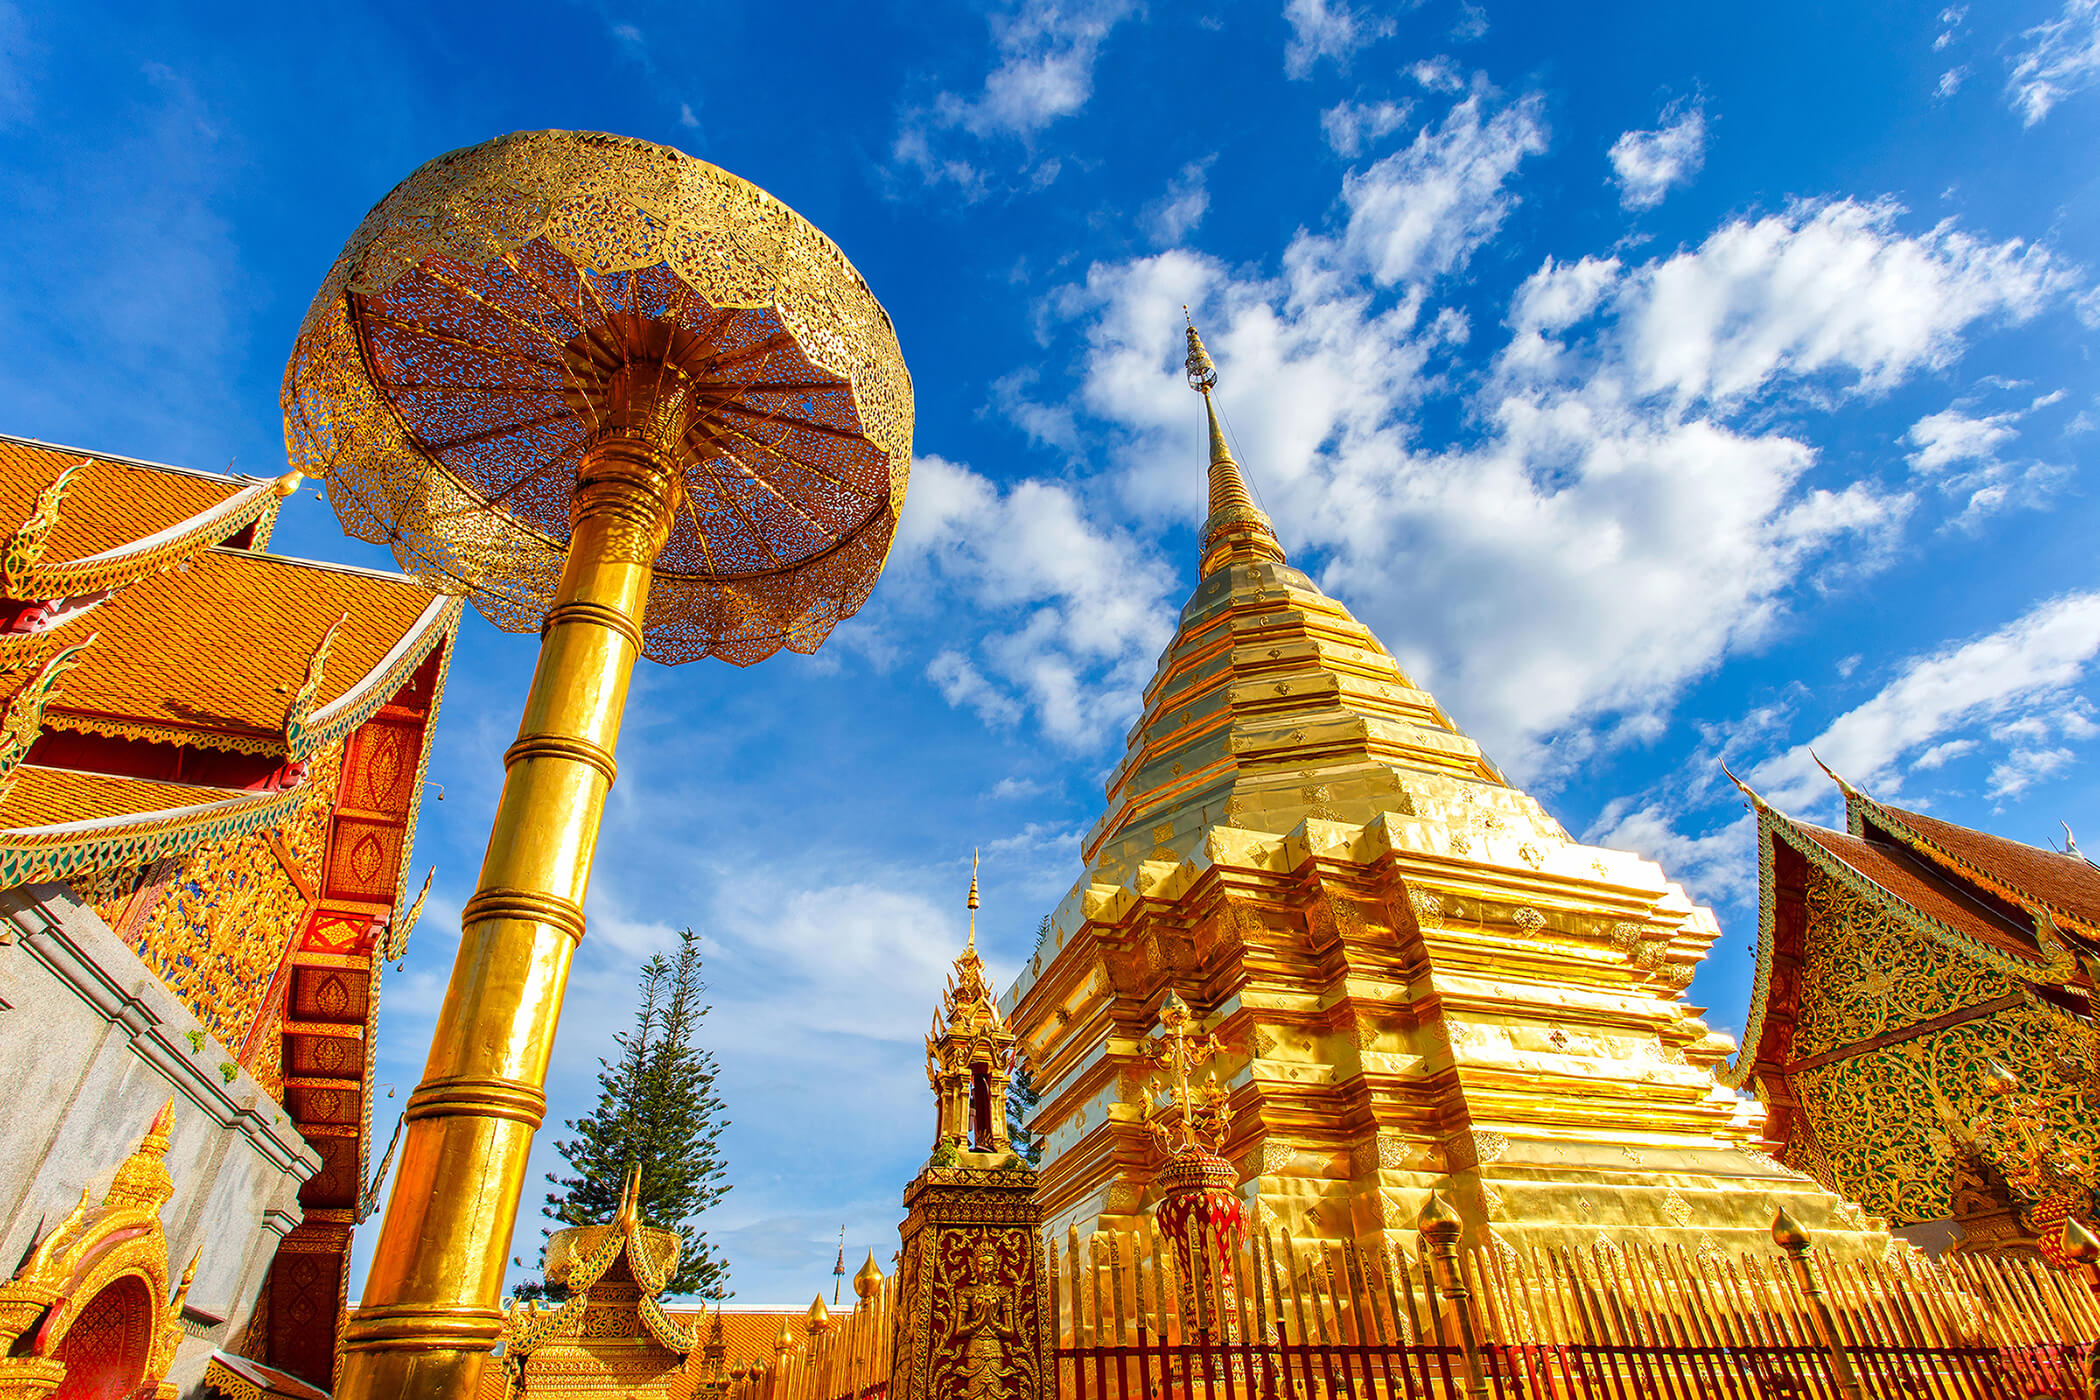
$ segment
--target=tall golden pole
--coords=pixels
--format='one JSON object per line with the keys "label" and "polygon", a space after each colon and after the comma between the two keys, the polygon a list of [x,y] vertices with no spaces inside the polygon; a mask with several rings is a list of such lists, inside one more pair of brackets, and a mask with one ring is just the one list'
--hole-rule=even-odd
{"label": "tall golden pole", "polygon": [[628,686],[639,655],[671,665],[710,656],[745,666],[785,648],[810,653],[869,597],[893,537],[911,462],[911,384],[889,318],[837,245],[767,193],[683,152],[601,132],[517,132],[427,161],[373,208],[323,282],[290,352],[282,392],[288,460],[326,485],[341,522],[441,590],[466,593],[499,628],[542,631],[541,651],[422,1083],[410,1097],[399,1166],[358,1313],[344,1330],[338,1394],[363,1400],[437,1396],[469,1400],[504,1324],[498,1305],[570,964],[584,932],[583,907]]}
{"label": "tall golden pole", "polygon": [[675,369],[643,364],[622,369],[610,385],[608,425],[581,456],[573,502],[571,546],[547,623],[518,738],[505,755],[506,777],[476,892],[463,909],[463,935],[423,1080],[408,1101],[400,1164],[361,1305],[345,1332],[338,1395],[365,1400],[475,1394],[483,1364],[501,1332],[500,1294],[533,1134],[544,1118],[547,1070],[571,960],[584,932],[583,906],[629,682],[642,646],[641,623],[656,557],[667,540],[682,481],[680,440],[692,410],[691,383]]}

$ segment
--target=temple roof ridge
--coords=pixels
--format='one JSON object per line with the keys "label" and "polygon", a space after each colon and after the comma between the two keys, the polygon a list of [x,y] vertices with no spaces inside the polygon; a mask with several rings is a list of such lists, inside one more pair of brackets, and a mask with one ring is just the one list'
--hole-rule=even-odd
{"label": "temple roof ridge", "polygon": [[238,487],[269,483],[275,478],[254,476],[243,473],[222,472],[112,453],[105,451],[46,441],[21,434],[0,431],[0,441],[51,452],[83,457],[108,464],[153,470]]}

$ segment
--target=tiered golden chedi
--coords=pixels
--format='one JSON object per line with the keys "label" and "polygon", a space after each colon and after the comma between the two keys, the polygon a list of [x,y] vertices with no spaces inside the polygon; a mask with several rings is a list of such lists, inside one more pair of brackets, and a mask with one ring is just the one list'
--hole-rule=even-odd
{"label": "tiered golden chedi", "polygon": [[[1108,811],[1084,844],[1087,872],[1055,914],[1049,938],[1005,998],[1043,1099],[1033,1122],[1046,1141],[1041,1200],[1052,1229],[1129,1226],[1148,1205],[1157,1156],[1144,1131],[1142,1040],[1175,992],[1233,1049],[1218,1071],[1232,1089],[1233,1130],[1225,1148],[1258,1215],[1305,1235],[1409,1234],[1432,1190],[1455,1202],[1469,1237],[1582,1244],[1639,1230],[1701,1249],[1761,1246],[1781,1205],[1839,1250],[1885,1249],[1881,1224],[1758,1150],[1760,1109],[1717,1083],[1714,1070],[1734,1047],[1681,999],[1718,926],[1650,861],[1577,843],[1528,795],[1514,787],[1343,606],[1289,564],[1268,518],[1252,503],[1212,411],[1209,516],[1203,529],[1200,576],[1107,790]],[[1216,373],[1191,329],[1189,379],[1208,398]]]}

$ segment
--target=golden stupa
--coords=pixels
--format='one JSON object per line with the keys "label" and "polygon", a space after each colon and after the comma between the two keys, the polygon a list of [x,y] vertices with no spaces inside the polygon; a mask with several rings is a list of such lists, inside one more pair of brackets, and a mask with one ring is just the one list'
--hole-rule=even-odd
{"label": "golden stupa", "polygon": [[[1176,993],[1228,1047],[1217,1072],[1230,1089],[1233,1129],[1223,1148],[1257,1217],[1305,1236],[1407,1239],[1433,1191],[1456,1204],[1469,1242],[1588,1244],[1638,1231],[1704,1251],[1762,1246],[1781,1207],[1840,1252],[1884,1251],[1884,1224],[1760,1151],[1762,1109],[1715,1079],[1733,1044],[1682,998],[1719,926],[1651,861],[1581,844],[1504,776],[1356,618],[1290,564],[1270,520],[1251,498],[1211,407],[1208,517],[1202,529],[1200,575],[1107,787],[1107,811],[1083,844],[1087,871],[1053,916],[1051,932],[1004,1000],[1042,1096],[1033,1124],[1045,1140],[1042,1201],[1051,1230],[1132,1227],[1154,1194],[1142,1041]],[[1190,384],[1210,403],[1216,372],[1193,327],[1188,331]]]}

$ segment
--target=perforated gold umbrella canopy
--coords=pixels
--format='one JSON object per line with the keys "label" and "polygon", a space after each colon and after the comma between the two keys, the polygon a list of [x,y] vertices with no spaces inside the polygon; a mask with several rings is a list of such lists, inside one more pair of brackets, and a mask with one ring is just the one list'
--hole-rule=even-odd
{"label": "perforated gold umbrella canopy", "polygon": [[402,565],[444,591],[465,592],[496,625],[519,632],[539,627],[561,574],[578,459],[608,419],[607,388],[624,366],[685,375],[698,387],[672,432],[685,481],[669,538],[658,557],[642,629],[645,655],[672,664],[711,655],[745,665],[783,648],[808,652],[865,602],[884,561],[907,485],[912,425],[912,389],[889,318],[837,246],[790,209],[744,180],[668,147],[597,133],[535,132],[507,136],[431,160],[380,202],[353,236],[307,312],[281,390],[291,465],[322,479],[347,530],[392,549]]}

